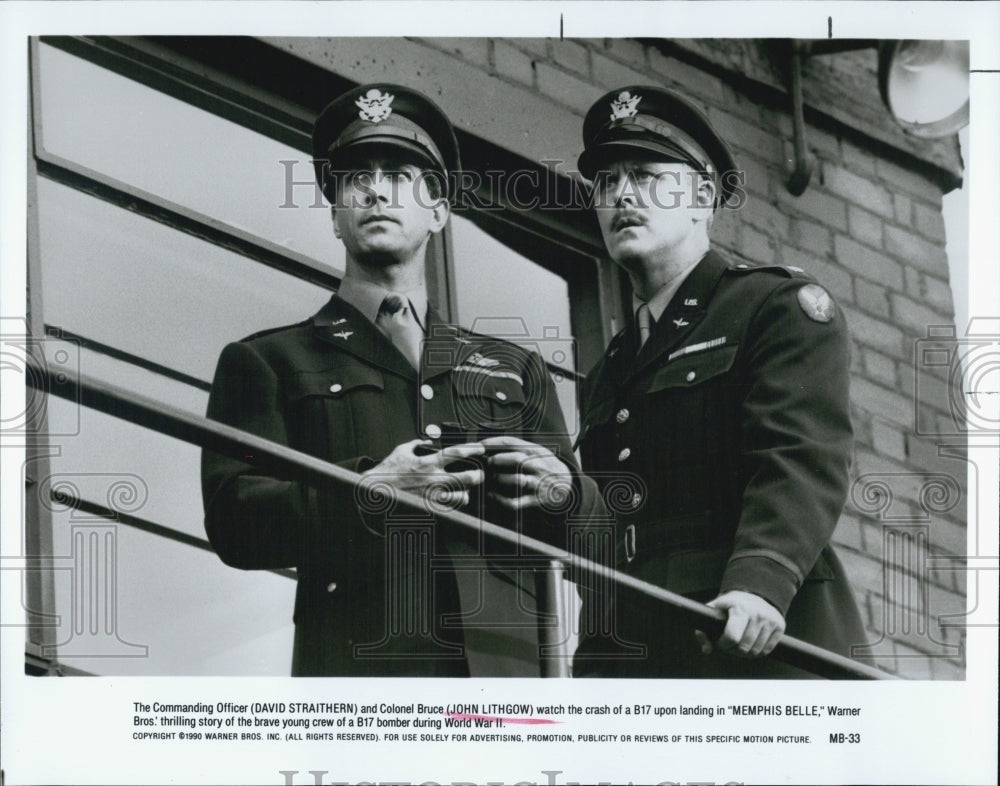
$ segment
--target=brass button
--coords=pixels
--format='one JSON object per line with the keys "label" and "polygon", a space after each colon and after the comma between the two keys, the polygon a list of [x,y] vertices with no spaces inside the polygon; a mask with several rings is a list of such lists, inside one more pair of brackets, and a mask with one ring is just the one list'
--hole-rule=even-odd
{"label": "brass button", "polygon": [[689,371],[685,379],[689,382],[693,381],[696,377],[696,373],[693,371]]}
{"label": "brass button", "polygon": [[432,387],[427,384],[423,384],[420,388],[420,393],[422,397],[426,400],[431,400],[434,396],[434,392]]}
{"label": "brass button", "polygon": [[628,420],[630,416],[630,412],[627,408],[623,408],[619,410],[616,416],[616,420],[618,424],[624,424]]}
{"label": "brass button", "polygon": [[621,462],[625,461],[629,457],[631,453],[630,449],[626,447],[626,448],[622,449],[618,455],[618,461]]}
{"label": "brass button", "polygon": [[642,494],[637,492],[633,496],[631,501],[633,508],[637,508],[643,503],[643,498]]}
{"label": "brass button", "polygon": [[335,582],[330,582],[327,586],[327,593],[331,593],[335,591],[337,587],[337,583]]}
{"label": "brass button", "polygon": [[426,435],[432,439],[437,439],[441,437],[442,431],[438,425],[434,424],[430,424],[426,426],[425,431]]}
{"label": "brass button", "polygon": [[342,389],[342,385],[338,383],[335,383],[330,386],[329,390],[333,393],[339,393]]}
{"label": "brass button", "polygon": [[507,399],[507,395],[502,391],[497,391],[495,395],[498,400],[502,401],[506,401]]}

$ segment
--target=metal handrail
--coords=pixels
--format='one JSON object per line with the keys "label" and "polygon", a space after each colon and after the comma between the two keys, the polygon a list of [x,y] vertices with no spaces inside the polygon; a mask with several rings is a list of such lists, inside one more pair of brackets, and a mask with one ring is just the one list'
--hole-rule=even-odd
{"label": "metal handrail", "polygon": [[[298,478],[315,485],[334,483],[354,487],[363,479],[359,474],[280,444],[81,374],[77,379],[61,376],[57,384],[47,368],[29,360],[28,384],[41,392],[49,393],[255,466],[268,473]],[[457,511],[435,512],[436,519],[509,543],[559,562],[567,568],[608,579],[668,605],[688,616],[692,623],[713,633],[721,632],[727,616],[721,611],[549,544]],[[898,679],[887,673],[787,635],[783,635],[770,657],[830,679]],[[426,503],[419,495],[396,489],[394,501],[405,510],[426,514]]]}

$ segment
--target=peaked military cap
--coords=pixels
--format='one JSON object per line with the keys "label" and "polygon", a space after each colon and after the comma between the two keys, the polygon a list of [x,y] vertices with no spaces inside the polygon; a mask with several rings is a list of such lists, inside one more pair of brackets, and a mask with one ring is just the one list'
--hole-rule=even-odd
{"label": "peaked military cap", "polygon": [[678,94],[660,87],[639,85],[616,89],[602,96],[586,114],[583,127],[584,150],[578,161],[580,173],[592,180],[602,164],[611,159],[624,157],[637,151],[655,154],[667,161],[685,163],[697,170],[708,173],[715,179],[720,195],[719,205],[725,204],[736,184],[727,173],[736,169],[735,161],[727,145],[713,128],[703,113],[689,101]]}
{"label": "peaked military cap", "polygon": [[393,146],[416,154],[433,170],[446,177],[460,168],[459,149],[451,122],[436,104],[418,91],[398,85],[386,83],[373,83],[359,86],[343,94],[327,105],[315,122],[312,140],[313,159],[318,183],[331,201],[335,198],[328,193],[326,171],[349,170],[351,157],[361,146],[376,145]]}

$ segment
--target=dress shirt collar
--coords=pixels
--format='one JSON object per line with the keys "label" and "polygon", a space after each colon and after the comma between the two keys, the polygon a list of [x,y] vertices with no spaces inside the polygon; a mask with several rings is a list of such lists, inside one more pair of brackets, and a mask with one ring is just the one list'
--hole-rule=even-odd
{"label": "dress shirt collar", "polygon": [[408,299],[412,305],[414,315],[418,323],[426,334],[426,317],[428,305],[426,287],[422,285],[410,290],[389,290],[377,284],[361,280],[355,277],[345,276],[342,281],[337,293],[338,297],[360,311],[373,324],[375,324],[383,299],[392,291]]}
{"label": "dress shirt collar", "polygon": [[[672,299],[683,283],[703,258],[699,258],[681,271],[655,292],[648,302],[650,314],[654,321],[658,322]],[[640,306],[645,302],[633,292],[632,298],[633,316],[635,316]]]}

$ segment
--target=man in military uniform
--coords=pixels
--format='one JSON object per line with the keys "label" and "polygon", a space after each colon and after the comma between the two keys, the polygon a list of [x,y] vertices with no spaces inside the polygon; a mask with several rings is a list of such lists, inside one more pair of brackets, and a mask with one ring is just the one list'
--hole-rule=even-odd
{"label": "man in military uniform", "polygon": [[709,232],[716,211],[740,185],[730,150],[698,109],[677,94],[656,87],[632,86],[613,91],[596,102],[585,117],[580,172],[594,181],[597,216],[609,256],[628,273],[633,289],[633,320],[613,341],[586,381],[580,446],[584,468],[605,483],[620,482],[631,488],[616,513],[613,545],[619,570],[728,612],[724,632],[714,641],[667,607],[631,591],[585,589],[581,642],[574,661],[574,675],[668,677],[805,677],[809,674],[766,658],[784,632],[845,655],[865,639],[856,604],[830,540],[846,496],[853,441],[848,399],[849,341],[844,316],[824,288],[798,268],[753,265],[728,260],[710,247]]}
{"label": "man in military uniform", "polygon": [[[203,456],[203,488],[208,538],[225,563],[245,569],[296,568],[294,675],[468,676],[475,637],[487,674],[524,673],[525,662],[537,669],[536,620],[530,607],[530,565],[511,550],[439,525],[432,517],[393,514],[391,496],[393,488],[425,495],[430,512],[439,506],[500,519],[506,517],[515,526],[527,520],[519,513],[535,510],[536,533],[558,535],[561,523],[537,512],[547,490],[558,497],[569,482],[574,461],[551,379],[538,354],[446,324],[426,298],[425,253],[429,237],[445,228],[450,208],[445,182],[459,167],[459,152],[452,126],[440,109],[420,93],[393,84],[360,86],[331,102],[316,121],[313,142],[318,181],[332,206],[334,232],[347,248],[346,273],[339,290],[315,316],[301,323],[259,333],[225,347],[219,361],[207,410],[210,417],[364,474],[359,488],[323,487],[268,476],[253,466],[206,451]],[[491,483],[489,494],[483,493],[484,474]]]}

